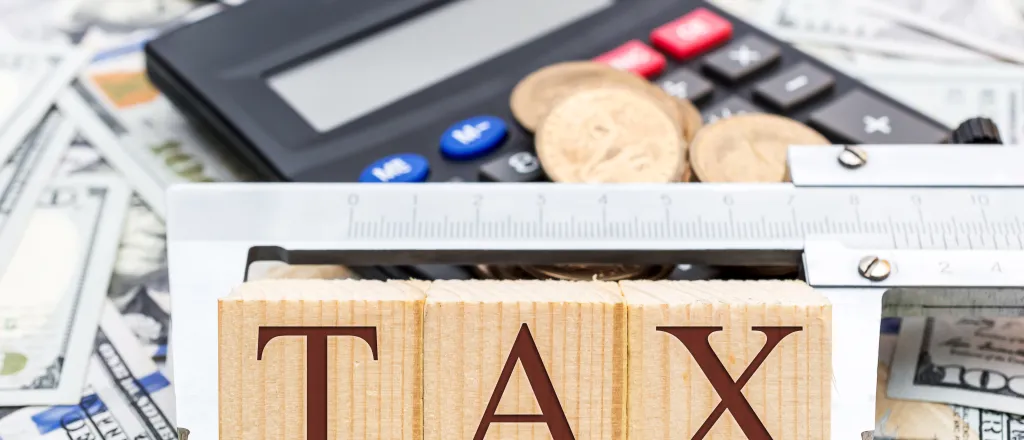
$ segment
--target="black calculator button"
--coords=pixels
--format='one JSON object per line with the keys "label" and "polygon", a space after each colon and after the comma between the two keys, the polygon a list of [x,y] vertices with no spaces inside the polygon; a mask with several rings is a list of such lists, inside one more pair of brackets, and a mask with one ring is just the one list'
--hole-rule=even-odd
{"label": "black calculator button", "polygon": [[677,98],[686,99],[692,102],[697,103],[710,96],[714,88],[713,84],[699,76],[697,73],[685,68],[680,68],[672,72],[658,80],[658,85],[669,94]]}
{"label": "black calculator button", "polygon": [[532,182],[543,179],[544,175],[538,159],[532,152],[522,151],[501,156],[483,165],[480,169],[480,173],[482,180],[494,182],[505,182],[509,183]]}
{"label": "black calculator button", "polygon": [[884,101],[859,90],[853,90],[835,101],[811,114],[810,123],[826,134],[841,139],[845,142],[863,144],[907,144],[911,143],[930,144],[943,142],[948,137],[948,130],[928,123]]}
{"label": "black calculator button", "polygon": [[801,63],[759,84],[755,90],[756,97],[783,111],[787,111],[809,100],[826,92],[832,88],[835,82],[834,78],[826,72],[807,63]]}
{"label": "black calculator button", "polygon": [[713,73],[732,82],[737,82],[756,72],[769,66],[779,60],[781,51],[779,47],[755,36],[748,36],[733,42],[711,54],[704,60],[704,67]]}
{"label": "black calculator button", "polygon": [[702,114],[705,123],[709,124],[718,120],[745,113],[763,113],[764,110],[749,102],[737,96],[732,96],[704,111]]}

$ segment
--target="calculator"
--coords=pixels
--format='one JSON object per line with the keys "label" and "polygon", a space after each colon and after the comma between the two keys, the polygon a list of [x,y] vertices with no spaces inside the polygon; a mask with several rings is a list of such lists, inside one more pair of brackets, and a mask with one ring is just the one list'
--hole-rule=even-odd
{"label": "calculator", "polygon": [[[146,45],[147,71],[152,82],[193,121],[205,127],[231,151],[267,180],[310,182],[530,182],[547,181],[536,157],[531,133],[516,123],[509,106],[510,91],[522,78],[545,66],[569,60],[594,60],[643,76],[677,97],[693,101],[707,123],[738,114],[756,112],[779,114],[810,125],[836,144],[933,144],[947,142],[950,129],[710,4],[692,0],[354,0],[297,3],[289,0],[254,0],[160,36]],[[455,267],[439,266],[411,275],[423,278],[456,278]]]}

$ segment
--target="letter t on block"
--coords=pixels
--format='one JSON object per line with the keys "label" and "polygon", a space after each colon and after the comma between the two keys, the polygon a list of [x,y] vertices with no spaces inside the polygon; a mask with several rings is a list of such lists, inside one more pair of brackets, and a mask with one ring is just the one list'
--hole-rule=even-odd
{"label": "letter t on block", "polygon": [[638,281],[620,283],[627,302],[629,330],[629,437],[648,440],[830,440],[831,350],[831,306],[826,298],[802,282],[788,281],[743,282],[739,281]]}
{"label": "letter t on block", "polygon": [[314,440],[421,439],[422,416],[421,377],[423,291],[410,283],[342,280],[265,280],[243,284],[219,303],[219,431],[221,440],[276,440],[284,438]]}
{"label": "letter t on block", "polygon": [[625,328],[625,307],[617,284],[602,282],[514,281],[434,281],[427,291],[424,328],[424,439],[435,440],[625,440]]}

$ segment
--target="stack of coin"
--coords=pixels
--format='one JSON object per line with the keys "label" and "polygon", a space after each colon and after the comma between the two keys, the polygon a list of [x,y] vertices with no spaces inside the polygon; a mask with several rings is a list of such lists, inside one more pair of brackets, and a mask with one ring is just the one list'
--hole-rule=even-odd
{"label": "stack of coin", "polygon": [[659,87],[638,76],[597,62],[574,61],[555,64],[541,69],[527,76],[512,91],[510,106],[515,117],[524,128],[534,133],[538,159],[549,178],[556,182],[591,183],[613,183],[642,182],[661,183],[687,181],[689,177],[688,146],[702,125],[700,114],[691,103],[673,97]]}

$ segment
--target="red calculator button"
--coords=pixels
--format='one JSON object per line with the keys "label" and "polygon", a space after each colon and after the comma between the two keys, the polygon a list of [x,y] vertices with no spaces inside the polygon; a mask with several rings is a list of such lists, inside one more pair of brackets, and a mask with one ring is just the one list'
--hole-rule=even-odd
{"label": "red calculator button", "polygon": [[700,54],[726,41],[731,37],[733,29],[732,23],[704,8],[699,8],[675,20],[657,28],[651,33],[650,39],[653,45],[679,59],[687,59]]}
{"label": "red calculator button", "polygon": [[632,72],[648,78],[656,76],[662,72],[667,64],[664,56],[639,40],[632,40],[620,46],[595,58],[594,61],[607,64],[617,69]]}

